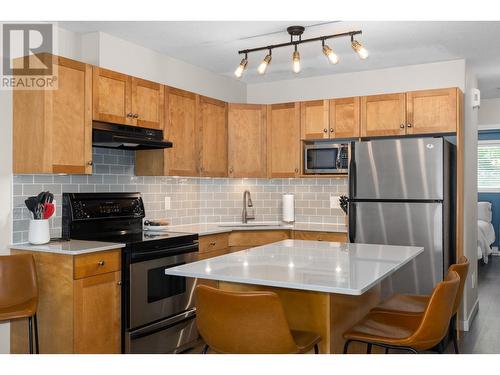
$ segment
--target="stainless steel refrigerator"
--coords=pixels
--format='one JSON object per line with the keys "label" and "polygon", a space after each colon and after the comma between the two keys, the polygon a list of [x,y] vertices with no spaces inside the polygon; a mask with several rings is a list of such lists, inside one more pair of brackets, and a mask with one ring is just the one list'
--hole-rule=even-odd
{"label": "stainless steel refrigerator", "polygon": [[450,262],[450,256],[454,254],[455,222],[454,216],[455,188],[455,146],[443,138],[406,138],[402,139],[385,139],[355,142],[351,143],[351,158],[349,176],[349,236],[351,242],[400,245],[424,246],[424,253],[388,278],[383,285],[384,294],[397,292],[404,293],[430,294],[436,283],[443,279],[443,275]]}

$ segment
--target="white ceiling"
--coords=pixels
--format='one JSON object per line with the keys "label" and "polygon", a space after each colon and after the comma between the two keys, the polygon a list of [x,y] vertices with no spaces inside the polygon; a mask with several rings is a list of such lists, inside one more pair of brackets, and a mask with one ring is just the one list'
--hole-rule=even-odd
{"label": "white ceiling", "polygon": [[[320,42],[300,45],[302,69],[299,77],[307,77],[375,69],[465,58],[477,73],[483,98],[500,97],[500,22],[430,22],[410,21],[331,22],[321,21],[314,22],[286,21],[231,22],[201,21],[168,21],[162,22],[59,22],[60,27],[82,33],[101,31],[157,51],[216,73],[233,77],[233,72],[242,57],[237,55],[238,50],[290,41],[285,27],[296,24],[306,26],[303,38],[361,29],[364,33],[358,38],[370,52],[370,57],[362,62],[351,49],[348,38],[335,39],[328,42],[340,56],[341,62],[334,66],[328,64],[326,58],[322,55]],[[291,47],[273,50],[273,59],[265,76],[258,76],[256,68],[265,55],[265,51],[250,54],[248,68],[242,80],[250,84],[278,80],[291,79],[296,76],[291,70],[291,55],[293,51]]]}

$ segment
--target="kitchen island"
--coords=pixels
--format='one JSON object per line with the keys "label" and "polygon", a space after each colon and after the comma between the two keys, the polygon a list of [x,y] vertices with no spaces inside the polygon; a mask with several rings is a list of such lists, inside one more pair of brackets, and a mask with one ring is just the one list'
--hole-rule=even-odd
{"label": "kitchen island", "polygon": [[314,331],[322,336],[320,347],[321,353],[341,353],[344,341],[341,335],[381,300],[380,282],[423,252],[423,247],[414,247],[296,240],[285,240],[278,242],[172,268],[165,269],[166,274],[204,279],[215,280],[220,289],[235,291],[268,290],[276,292],[282,300],[291,329]]}

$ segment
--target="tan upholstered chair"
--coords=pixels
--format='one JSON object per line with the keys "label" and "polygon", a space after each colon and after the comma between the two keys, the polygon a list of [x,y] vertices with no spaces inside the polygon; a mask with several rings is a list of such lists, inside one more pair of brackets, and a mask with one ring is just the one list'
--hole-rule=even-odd
{"label": "tan upholstered chair", "polygon": [[397,349],[406,350],[413,353],[430,349],[442,341],[447,333],[456,300],[460,282],[460,277],[456,271],[450,270],[444,281],[438,283],[429,299],[423,314],[395,314],[384,312],[371,312],[344,334],[346,341],[344,348],[344,353],[348,352],[349,343],[356,341],[367,344],[367,353],[371,352],[372,345],[380,346],[386,348],[386,353],[390,349]]}
{"label": "tan upholstered chair", "polygon": [[281,301],[276,293],[264,291],[250,292],[229,292],[206,286],[200,285],[196,289],[197,324],[200,334],[207,345],[204,352],[209,348],[218,353],[247,354],[307,353],[314,348],[318,354],[318,347],[321,337],[315,333],[290,330]]}
{"label": "tan upholstered chair", "polygon": [[30,255],[19,254],[21,255],[0,256],[0,321],[28,318],[29,328],[29,352],[33,354],[33,321],[34,323],[36,353],[39,353],[38,334],[37,319],[38,289],[35,265],[33,257]]}

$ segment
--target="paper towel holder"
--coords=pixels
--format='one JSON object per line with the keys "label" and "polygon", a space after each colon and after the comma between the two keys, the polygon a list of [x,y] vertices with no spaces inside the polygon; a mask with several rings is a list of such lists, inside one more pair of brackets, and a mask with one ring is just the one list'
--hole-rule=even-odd
{"label": "paper towel holder", "polygon": [[282,221],[285,223],[289,224],[293,224],[295,221],[295,212],[294,197],[295,197],[293,193],[284,193],[282,196]]}

